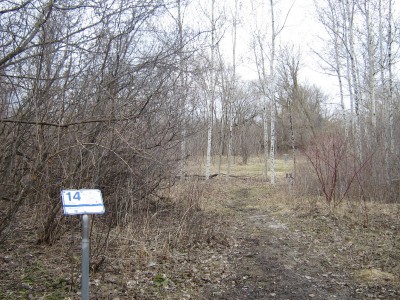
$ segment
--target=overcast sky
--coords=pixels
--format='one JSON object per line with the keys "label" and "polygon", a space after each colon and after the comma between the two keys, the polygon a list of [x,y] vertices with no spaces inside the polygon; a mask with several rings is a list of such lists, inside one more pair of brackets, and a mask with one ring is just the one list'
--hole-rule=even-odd
{"label": "overcast sky", "polygon": [[299,49],[301,53],[301,61],[300,78],[302,83],[315,84],[319,86],[332,96],[335,94],[334,87],[336,83],[334,78],[323,74],[323,71],[320,66],[317,58],[313,51],[319,52],[323,46],[321,38],[325,33],[322,27],[319,23],[316,17],[314,5],[314,0],[298,0],[294,1],[288,0],[281,0],[277,3],[276,16],[280,25],[283,26],[283,20],[287,17],[285,25],[279,36],[279,46],[289,45]]}
{"label": "overcast sky", "polygon": [[[285,25],[279,36],[279,39],[277,47],[287,45],[293,46],[301,51],[302,66],[300,70],[300,81],[304,84],[314,84],[320,87],[327,94],[332,98],[336,97],[337,90],[336,85],[336,78],[325,74],[318,62],[317,56],[311,52],[313,50],[319,52],[323,46],[320,38],[325,34],[322,26],[318,21],[316,17],[314,5],[314,0],[279,0],[276,5],[275,12],[276,21],[279,26]],[[254,55],[250,48],[253,29],[257,27],[261,28],[264,26],[268,34],[270,34],[269,0],[239,0],[241,3],[240,11],[241,19],[238,30],[238,48],[237,61],[238,65],[237,69],[239,74],[243,77],[253,79],[257,79],[256,67],[254,63]],[[232,45],[232,39],[230,29],[225,32],[225,37],[221,44],[228,60],[232,59],[231,51]],[[230,14],[229,7],[234,7],[234,0],[226,0],[225,10],[228,10],[227,14]],[[286,23],[283,22],[287,15]],[[268,37],[267,44],[271,38]]]}
{"label": "overcast sky", "polygon": [[[282,26],[287,15],[287,17],[285,25],[279,36],[277,47],[288,45],[300,50],[301,54],[301,67],[299,75],[301,84],[317,85],[331,98],[332,102],[339,102],[337,83],[336,77],[325,75],[318,58],[312,51],[320,52],[325,46],[321,39],[326,34],[322,26],[317,19],[315,11],[314,0],[273,0],[276,2],[275,11],[275,18],[278,26]],[[238,26],[237,47],[237,71],[242,78],[255,79],[257,78],[256,66],[254,62],[254,55],[250,46],[254,28],[264,28],[267,35],[266,45],[270,44],[270,17],[269,0],[239,0],[240,6],[240,22]],[[224,11],[227,20],[224,26],[225,30],[224,37],[220,44],[220,48],[224,52],[227,63],[231,63],[232,59],[232,31],[229,24],[233,11],[235,0],[216,0],[216,18]],[[206,1],[202,0],[192,0],[187,17],[192,21],[198,23],[198,26],[204,30],[209,26],[211,12],[211,0]]]}

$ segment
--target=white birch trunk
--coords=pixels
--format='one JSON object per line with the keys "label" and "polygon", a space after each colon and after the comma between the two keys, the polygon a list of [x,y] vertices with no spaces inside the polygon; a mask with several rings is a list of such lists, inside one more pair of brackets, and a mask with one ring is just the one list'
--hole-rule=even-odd
{"label": "white birch trunk", "polygon": [[374,77],[375,71],[375,64],[374,53],[373,49],[374,43],[373,35],[371,31],[372,27],[370,16],[369,6],[367,6],[367,0],[365,7],[366,13],[366,23],[367,29],[368,51],[368,60],[369,64],[368,69],[368,80],[369,90],[371,105],[371,113],[372,129],[374,137],[376,138],[376,127],[377,123],[376,114],[376,110],[375,87],[375,81]]}
{"label": "white birch trunk", "polygon": [[177,0],[178,12],[178,23],[179,45],[179,60],[180,70],[179,74],[180,80],[180,89],[179,96],[181,97],[180,101],[180,105],[181,113],[180,112],[181,120],[181,152],[180,167],[179,171],[180,179],[183,180],[185,176],[186,158],[186,108],[185,110],[186,104],[186,81],[184,77],[185,71],[184,73],[183,49],[184,45],[183,44],[183,22],[181,12],[181,0]]}
{"label": "white birch trunk", "polygon": [[[389,126],[384,122],[383,124],[384,136],[383,140],[385,152],[385,173],[386,177],[385,179],[388,186],[390,183],[390,147],[388,130]],[[383,110],[382,114],[383,120],[388,120],[389,118],[388,108],[388,104],[385,100],[386,92],[385,67],[383,64],[380,68],[380,82],[382,89],[381,97],[383,106]],[[379,0],[379,33],[379,60],[382,64],[385,60],[384,47],[383,24],[383,17],[382,10],[383,8],[382,4],[382,0]]]}
{"label": "white birch trunk", "polygon": [[335,56],[336,70],[338,81],[339,86],[340,104],[342,116],[342,119],[344,126],[345,137],[349,136],[348,135],[348,127],[347,129],[348,123],[347,125],[346,111],[344,101],[343,83],[342,80],[341,68],[339,59],[338,42],[336,38],[335,41],[335,46],[334,44],[335,50]]}
{"label": "white birch trunk", "polygon": [[[231,170],[232,161],[233,129],[234,118],[232,98],[234,93],[230,93],[229,106],[229,123],[228,146],[228,154],[227,179],[228,180],[230,176]],[[233,58],[232,65],[233,69],[231,90],[234,90],[236,85],[236,54],[237,32],[237,26],[238,4],[238,0],[235,0],[235,8],[233,22],[233,47],[232,52]]]}
{"label": "white birch trunk", "polygon": [[212,135],[212,126],[213,114],[212,112],[213,106],[211,102],[209,106],[208,117],[207,136],[207,145],[206,164],[206,170],[205,175],[206,179],[209,179],[210,177],[211,161],[211,155]]}
{"label": "white birch trunk", "polygon": [[296,96],[297,98],[298,93],[296,85],[295,86],[293,96],[293,98],[288,100],[289,116],[289,120],[291,136],[292,155],[293,169],[293,177],[296,178],[296,157],[295,138],[295,134],[294,129],[292,108],[293,102],[295,99]]}
{"label": "white birch trunk", "polygon": [[[355,135],[355,125],[354,100],[354,95],[352,87],[351,65],[349,55],[346,55],[346,72],[347,86],[349,94],[350,106],[350,128],[353,138]],[[349,33],[348,16],[347,18],[348,12],[348,8],[347,2],[349,1],[344,1],[342,2],[341,11],[343,23],[343,40],[345,44],[346,49],[350,48],[349,47]]]}
{"label": "white birch trunk", "polygon": [[264,172],[263,170],[264,179],[267,180],[268,178],[268,161],[269,147],[268,142],[269,144],[268,124],[268,99],[265,95],[264,98],[264,102],[263,119],[263,123],[264,129],[263,133],[264,153]]}
{"label": "white birch trunk", "polygon": [[275,147],[276,139],[275,122],[276,124],[275,105],[276,100],[275,97],[275,75],[274,71],[275,51],[275,43],[276,37],[275,26],[274,11],[274,7],[273,0],[270,0],[271,20],[271,42],[270,65],[270,69],[271,91],[271,124],[270,126],[271,130],[270,153],[270,162],[271,184],[275,186]]}
{"label": "white birch trunk", "polygon": [[228,146],[227,171],[226,180],[230,180],[229,179],[231,173],[232,157],[232,151],[233,131],[233,110],[231,101],[229,101],[229,123],[228,142]]}
{"label": "white birch trunk", "polygon": [[350,1],[348,0],[346,2],[346,10],[348,21],[348,36],[349,50],[350,70],[352,81],[352,89],[354,93],[354,102],[355,122],[355,138],[356,150],[358,154],[359,161],[362,162],[362,154],[361,131],[361,112],[360,107],[361,97],[360,97],[358,80],[356,63],[356,59],[354,45],[354,32],[353,25],[354,7],[354,3],[350,8]]}
{"label": "white birch trunk", "polygon": [[387,44],[388,66],[388,91],[389,113],[389,122],[390,144],[390,155],[396,154],[395,142],[394,125],[394,118],[395,106],[393,96],[393,73],[392,69],[393,61],[392,44],[393,40],[392,33],[392,0],[389,0],[388,13],[388,29]]}
{"label": "white birch trunk", "polygon": [[211,47],[211,63],[210,80],[211,96],[209,101],[208,110],[208,115],[207,138],[207,143],[206,164],[205,177],[207,180],[210,178],[211,160],[212,137],[213,117],[214,104],[215,90],[215,72],[214,68],[215,42],[215,19],[214,15],[215,5],[215,0],[212,0],[212,4],[211,33],[212,42]]}

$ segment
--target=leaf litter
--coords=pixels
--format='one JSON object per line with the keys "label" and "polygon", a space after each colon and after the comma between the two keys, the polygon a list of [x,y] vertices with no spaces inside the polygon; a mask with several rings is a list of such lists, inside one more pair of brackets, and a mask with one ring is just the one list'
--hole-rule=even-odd
{"label": "leaf litter", "polygon": [[[206,191],[202,196],[201,209],[191,215],[195,223],[180,231],[181,235],[178,242],[176,229],[181,225],[172,213],[164,215],[149,225],[144,235],[136,228],[115,228],[111,233],[110,243],[99,270],[91,270],[91,295],[95,299],[313,299],[400,299],[400,239],[398,234],[400,229],[399,209],[397,204],[370,204],[369,215],[369,226],[365,228],[358,214],[344,210],[335,215],[327,214],[322,204],[309,207],[310,200],[298,199],[281,191],[286,187],[271,187],[259,180],[232,180],[228,183],[222,182],[203,183]],[[22,231],[15,230],[15,239],[9,239],[0,246],[0,299],[80,299],[80,250],[79,229],[74,237],[64,236],[52,246],[37,245],[33,236],[24,227]]]}

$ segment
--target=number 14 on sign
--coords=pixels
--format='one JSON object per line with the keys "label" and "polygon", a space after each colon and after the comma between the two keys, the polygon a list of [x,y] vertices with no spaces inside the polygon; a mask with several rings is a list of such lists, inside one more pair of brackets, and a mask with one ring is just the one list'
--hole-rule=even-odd
{"label": "number 14 on sign", "polygon": [[66,200],[72,201],[74,199],[79,201],[81,200],[81,196],[79,191],[78,191],[73,192],[73,195],[72,197],[71,195],[72,193],[69,191],[64,194],[66,195],[68,199]]}

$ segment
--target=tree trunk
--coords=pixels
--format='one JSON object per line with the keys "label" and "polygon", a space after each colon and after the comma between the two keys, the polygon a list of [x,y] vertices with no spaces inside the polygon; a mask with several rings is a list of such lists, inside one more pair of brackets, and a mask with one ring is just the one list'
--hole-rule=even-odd
{"label": "tree trunk", "polygon": [[[234,93],[230,93],[229,106],[229,123],[228,146],[228,154],[227,179],[228,181],[231,171],[231,159],[232,155],[233,135],[233,126],[234,120],[233,105],[233,101]],[[233,70],[232,73],[232,77],[231,90],[233,91],[236,86],[236,54],[237,32],[237,26],[238,4],[238,0],[235,0],[235,8],[233,20],[233,42],[232,53],[233,57],[232,66]]]}
{"label": "tree trunk", "polygon": [[211,40],[211,72],[210,81],[211,95],[208,107],[208,115],[207,138],[207,146],[206,163],[206,167],[205,176],[207,180],[210,178],[211,160],[212,136],[213,118],[215,90],[215,70],[214,66],[215,62],[214,63],[215,47],[215,19],[214,15],[215,7],[215,0],[212,0],[212,4],[211,33],[212,42]]}
{"label": "tree trunk", "polygon": [[350,4],[350,0],[347,0],[346,5],[346,10],[349,29],[348,27],[349,58],[350,60],[350,70],[352,81],[352,89],[354,93],[354,110],[356,119],[355,122],[355,139],[356,149],[358,156],[359,162],[361,162],[363,155],[362,151],[361,134],[361,112],[360,105],[361,99],[359,91],[359,83],[357,75],[357,71],[355,51],[354,44],[354,31],[353,27],[354,7],[354,3]]}
{"label": "tree trunk", "polygon": [[185,78],[186,76],[184,70],[183,49],[184,45],[183,40],[183,20],[181,12],[181,0],[177,0],[178,12],[178,22],[179,48],[179,64],[180,68],[179,72],[180,82],[179,92],[178,94],[180,98],[180,105],[181,113],[180,111],[181,125],[181,148],[180,167],[179,174],[182,181],[185,177],[186,155],[186,108],[185,110],[186,104],[186,82]]}
{"label": "tree trunk", "polygon": [[275,45],[276,37],[275,26],[274,11],[274,7],[273,0],[270,0],[271,20],[271,45],[270,62],[271,98],[271,126],[270,124],[271,132],[270,157],[271,182],[272,185],[275,185],[275,153],[276,133],[275,129],[276,121],[276,114],[275,107],[276,109],[275,86],[275,72],[274,68],[275,54]]}

